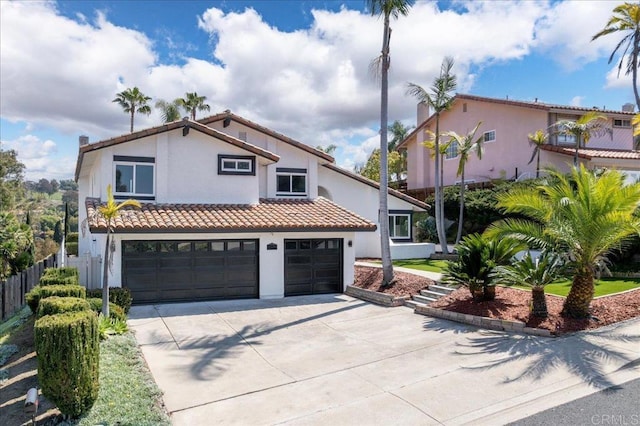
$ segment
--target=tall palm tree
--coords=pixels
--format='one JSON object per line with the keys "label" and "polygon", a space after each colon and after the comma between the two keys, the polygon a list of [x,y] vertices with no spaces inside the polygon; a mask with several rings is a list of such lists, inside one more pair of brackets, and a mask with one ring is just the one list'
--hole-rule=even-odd
{"label": "tall palm tree", "polygon": [[[413,126],[407,126],[403,125],[399,120],[395,120],[389,128],[389,132],[391,133],[392,139],[389,141],[388,146],[389,153],[395,150],[398,145],[406,138],[409,133],[413,128]],[[404,150],[399,152],[401,161],[400,170],[399,172],[396,172],[396,181],[400,181],[402,178],[402,174],[406,173],[407,167],[407,154],[406,150]]]}
{"label": "tall palm tree", "polygon": [[534,188],[524,188],[514,189],[498,196],[498,206],[507,213],[520,215],[525,218],[512,218],[494,223],[486,231],[487,235],[496,238],[511,237],[525,242],[533,248],[540,248],[566,253],[573,275],[572,285],[563,307],[563,315],[571,317],[584,318],[589,316],[589,307],[594,294],[594,277],[599,266],[607,260],[607,256],[634,235],[640,235],[640,218],[633,215],[640,204],[640,183],[624,185],[624,175],[612,169],[597,174],[580,165],[571,169],[570,174],[566,175],[551,169],[548,183]]}
{"label": "tall palm tree", "polygon": [[547,142],[548,138],[548,134],[544,133],[543,130],[538,130],[534,133],[528,135],[528,139],[531,145],[534,145],[534,148],[531,159],[528,163],[529,164],[533,162],[534,158],[537,158],[536,173],[536,178],[540,177],[539,176],[540,166],[540,155],[541,147]]}
{"label": "tall palm tree", "polygon": [[475,151],[477,158],[482,160],[484,135],[480,135],[477,139],[475,135],[482,122],[479,122],[473,130],[466,135],[462,136],[453,131],[446,132],[442,135],[449,138],[449,143],[453,143],[457,144],[457,152],[459,157],[457,173],[457,176],[461,177],[460,186],[460,203],[458,225],[458,229],[456,239],[456,244],[458,244],[462,236],[463,221],[464,215],[464,201],[465,179],[465,168],[471,154]]}
{"label": "tall palm tree", "polygon": [[439,119],[442,112],[450,109],[454,98],[452,92],[456,90],[457,84],[456,76],[451,72],[455,61],[450,57],[445,57],[441,66],[440,75],[435,79],[430,92],[428,92],[420,86],[413,83],[408,83],[407,94],[414,96],[421,102],[426,104],[433,109],[436,117],[435,142],[434,146],[435,156],[435,200],[436,222],[439,242],[442,248],[443,253],[448,254],[448,249],[446,235],[444,229],[444,213],[443,190],[443,184],[440,174],[440,153],[439,148],[440,140]]}
{"label": "tall palm tree", "polygon": [[97,214],[106,220],[107,225],[107,229],[105,247],[103,275],[102,313],[107,319],[109,316],[109,297],[108,272],[112,263],[111,253],[113,250],[110,246],[110,239],[114,224],[116,218],[120,215],[122,210],[128,207],[140,208],[141,206],[138,201],[130,199],[117,203],[114,198],[111,185],[107,185],[107,201],[105,205],[101,205],[97,210]]}
{"label": "tall palm tree", "polygon": [[608,134],[612,136],[612,130],[608,125],[608,118],[600,114],[596,111],[590,111],[576,120],[559,120],[550,127],[555,129],[556,133],[567,136],[572,136],[575,140],[574,168],[578,166],[578,157],[579,149],[582,145],[586,145],[593,136],[599,137]]}
{"label": "tall palm tree", "polygon": [[390,18],[396,19],[401,15],[408,15],[412,0],[367,0],[371,15],[383,16],[384,24],[381,54],[375,62],[379,67],[381,79],[380,146],[380,185],[379,218],[381,241],[381,257],[383,268],[383,286],[391,285],[394,277],[393,268],[391,258],[389,238],[388,199],[388,145],[387,141],[388,113],[388,75],[390,60],[390,39],[391,35]]}
{"label": "tall palm tree", "polygon": [[332,156],[337,148],[337,145],[333,144],[329,144],[331,145],[325,146],[319,145],[315,148],[326,153]]}
{"label": "tall palm tree", "polygon": [[207,100],[206,96],[198,96],[196,92],[189,93],[185,93],[185,98],[180,98],[175,101],[184,108],[184,110],[190,115],[192,120],[196,121],[196,111],[210,111],[210,106],[204,102]]}
{"label": "tall palm tree", "polygon": [[614,57],[620,48],[624,46],[618,67],[618,77],[622,68],[625,56],[628,56],[625,75],[632,74],[632,83],[637,106],[640,111],[640,97],[637,86],[638,56],[640,53],[640,4],[636,3],[625,3],[612,9],[614,14],[607,23],[604,29],[599,32],[592,37],[592,41],[602,36],[614,33],[621,33],[625,35],[617,45],[610,56],[608,63],[611,63]]}
{"label": "tall palm tree", "polygon": [[172,102],[169,102],[161,99],[156,102],[155,107],[161,110],[161,118],[163,123],[167,123],[175,121],[180,120],[180,105],[177,99]]}
{"label": "tall palm tree", "polygon": [[148,115],[151,113],[151,107],[146,103],[152,99],[145,95],[136,87],[132,88],[129,88],[117,94],[115,99],[112,101],[117,103],[123,108],[124,112],[130,114],[130,132],[133,133],[134,125],[134,115],[136,112]]}

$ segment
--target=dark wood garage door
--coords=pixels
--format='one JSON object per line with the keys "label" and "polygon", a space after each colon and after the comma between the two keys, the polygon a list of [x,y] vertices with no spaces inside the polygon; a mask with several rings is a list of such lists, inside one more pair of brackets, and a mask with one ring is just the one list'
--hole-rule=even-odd
{"label": "dark wood garage door", "polygon": [[299,239],[297,240],[285,240],[285,296],[331,293],[342,293],[342,239]]}
{"label": "dark wood garage door", "polygon": [[246,298],[255,298],[259,297],[258,282],[258,240],[211,240],[209,241],[122,241],[123,262],[122,271],[123,286],[129,288],[135,304],[160,302]]}

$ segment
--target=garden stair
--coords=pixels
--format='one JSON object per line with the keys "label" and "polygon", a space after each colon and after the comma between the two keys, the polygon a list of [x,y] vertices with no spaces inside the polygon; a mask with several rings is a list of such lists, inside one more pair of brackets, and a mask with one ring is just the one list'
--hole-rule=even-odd
{"label": "garden stair", "polygon": [[455,288],[446,286],[439,284],[429,285],[428,289],[420,291],[420,294],[412,296],[412,300],[406,300],[404,305],[414,309],[419,306],[426,306],[434,302],[440,298],[445,296],[449,294],[455,290]]}

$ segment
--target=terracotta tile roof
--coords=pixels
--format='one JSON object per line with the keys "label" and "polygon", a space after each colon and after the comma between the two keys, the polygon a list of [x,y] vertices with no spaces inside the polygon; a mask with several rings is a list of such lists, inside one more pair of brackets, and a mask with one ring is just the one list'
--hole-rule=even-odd
{"label": "terracotta tile roof", "polygon": [[[600,158],[615,159],[619,159],[640,160],[640,151],[620,150],[593,149],[585,148],[580,148],[578,151],[578,157],[586,159]],[[550,145],[544,145],[540,148],[545,151],[554,152],[566,155],[575,156],[575,148]]]}
{"label": "terracotta tile roof", "polygon": [[[534,109],[545,110],[549,112],[569,112],[573,111],[579,114],[594,111],[606,114],[614,114],[620,116],[627,116],[632,117],[636,113],[616,110],[591,108],[553,104],[549,104],[542,102],[525,101],[484,97],[466,94],[456,94],[453,100],[473,100],[483,102],[494,103]],[[404,149],[408,141],[430,121],[436,116],[432,113],[425,121],[421,123],[399,144],[396,149]]]}
{"label": "terracotta tile roof", "polygon": [[206,125],[218,121],[223,121],[226,119],[232,120],[261,132],[269,135],[286,143],[294,146],[332,163],[336,160],[330,155],[322,151],[277,132],[233,113],[227,109],[227,111],[208,117],[202,118],[197,121]]}
{"label": "terracotta tile roof", "polygon": [[84,154],[90,152],[104,148],[132,141],[146,137],[178,129],[187,127],[221,140],[235,146],[274,162],[279,161],[280,157],[273,153],[262,148],[233,137],[214,129],[208,127],[197,121],[193,121],[189,119],[183,119],[151,128],[123,135],[109,139],[81,146],[79,150],[79,154],[76,167],[75,178],[77,180],[79,176],[82,165]]}
{"label": "terracotta tile roof", "polygon": [[[323,166],[329,169],[361,182],[379,190],[380,186],[378,182],[372,180],[360,175],[351,172],[333,164],[325,164]],[[388,190],[388,194],[394,196],[403,200],[415,206],[425,210],[427,210],[431,207],[429,205],[414,198],[395,189],[389,188]]]}
{"label": "terracotta tile roof", "polygon": [[[136,233],[147,232],[151,233],[200,232],[214,233],[225,232],[292,232],[296,231],[319,232],[360,231],[376,231],[375,224],[324,198],[320,197],[314,200],[300,199],[283,200],[277,199],[261,199],[259,204],[254,205],[228,204],[143,204],[141,209],[125,209],[116,220],[115,231],[119,233]],[[102,233],[106,232],[106,221],[95,213],[101,202],[98,198],[87,198],[85,203],[91,232]]]}

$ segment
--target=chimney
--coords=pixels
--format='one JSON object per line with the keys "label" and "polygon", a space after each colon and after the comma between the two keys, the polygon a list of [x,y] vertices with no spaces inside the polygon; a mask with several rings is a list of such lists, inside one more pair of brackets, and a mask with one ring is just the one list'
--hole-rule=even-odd
{"label": "chimney", "polygon": [[634,108],[635,108],[634,104],[630,103],[625,103],[622,107],[622,111],[625,112],[634,112]]}
{"label": "chimney", "polygon": [[89,137],[84,135],[80,135],[82,136],[79,136],[79,146],[81,146],[81,147],[89,144]]}
{"label": "chimney", "polygon": [[424,103],[425,102],[421,102],[417,104],[417,126],[420,126],[430,115],[429,107],[428,104]]}

